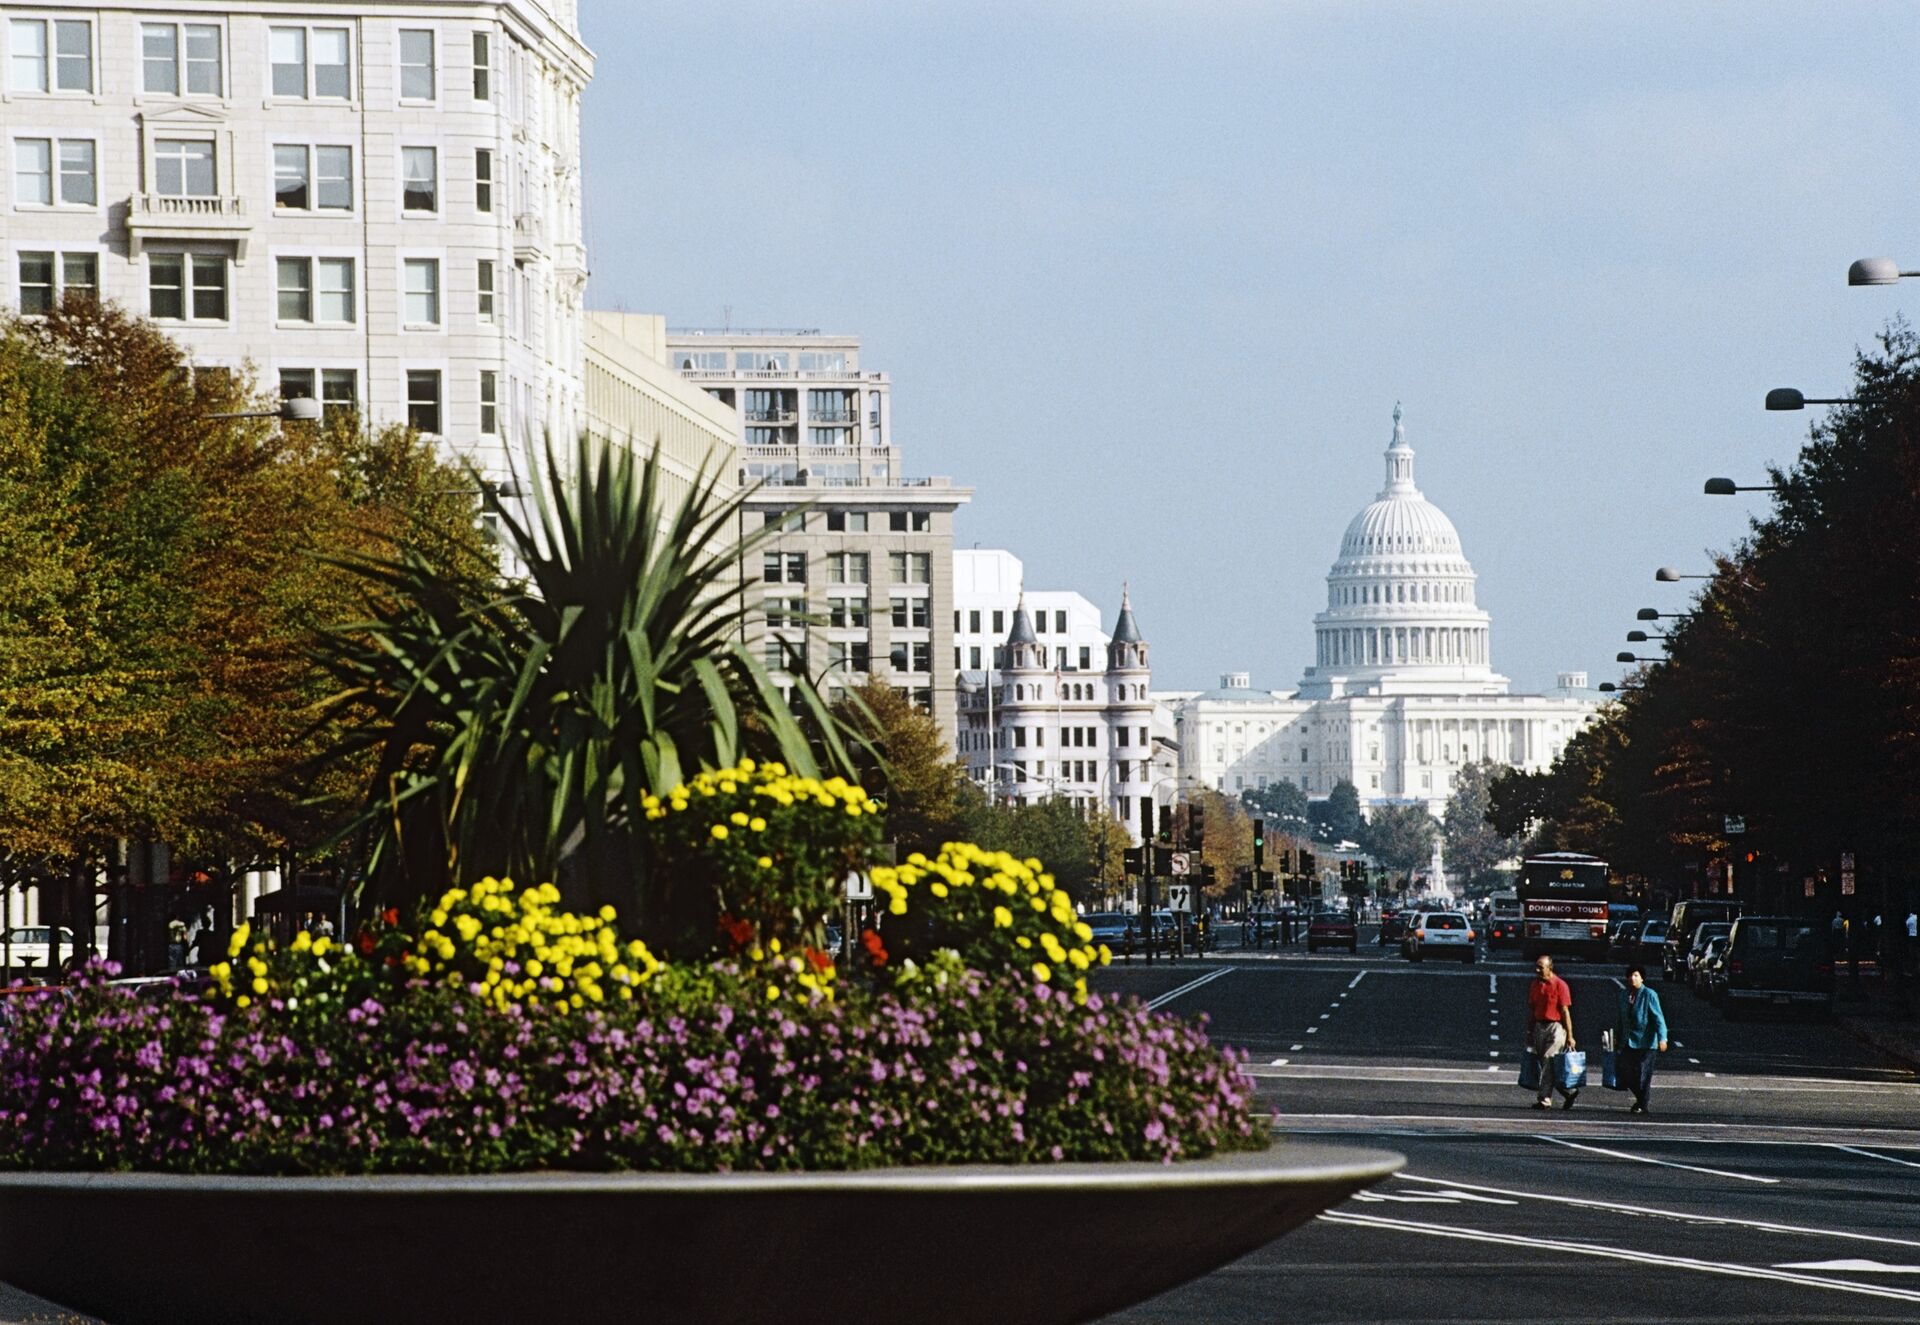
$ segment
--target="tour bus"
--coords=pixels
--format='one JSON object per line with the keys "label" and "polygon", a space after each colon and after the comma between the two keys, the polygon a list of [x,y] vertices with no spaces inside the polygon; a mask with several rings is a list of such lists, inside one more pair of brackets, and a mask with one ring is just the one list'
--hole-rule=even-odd
{"label": "tour bus", "polygon": [[1519,888],[1524,955],[1529,961],[1542,954],[1571,953],[1596,960],[1605,960],[1608,950],[1609,888],[1607,863],[1594,857],[1575,853],[1547,853],[1524,860]]}

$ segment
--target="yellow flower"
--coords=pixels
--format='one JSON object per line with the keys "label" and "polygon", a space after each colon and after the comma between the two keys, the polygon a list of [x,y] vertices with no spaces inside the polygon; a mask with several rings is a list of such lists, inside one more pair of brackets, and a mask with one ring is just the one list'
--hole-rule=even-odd
{"label": "yellow flower", "polygon": [[777,1001],[781,995],[778,986],[770,983],[766,987],[766,997],[769,1002]]}
{"label": "yellow flower", "polygon": [[773,861],[771,857],[767,856],[762,856],[757,858],[756,864],[763,869],[767,869],[773,867]]}
{"label": "yellow flower", "polygon": [[766,830],[767,826],[767,821],[763,818],[757,816],[750,819],[749,824],[750,831],[757,832],[762,832]]}
{"label": "yellow flower", "polygon": [[723,824],[715,824],[711,828],[711,836],[716,840],[724,841],[729,834],[728,828]]}
{"label": "yellow flower", "polygon": [[266,979],[261,977],[256,977],[251,983],[251,989],[255,994],[264,995],[268,992],[268,983]]}
{"label": "yellow flower", "polygon": [[1010,927],[1014,921],[1011,911],[1003,906],[996,906],[993,910],[993,917],[996,927],[1003,928]]}
{"label": "yellow flower", "polygon": [[1050,981],[1052,972],[1046,963],[1035,963],[1031,969],[1034,975],[1039,981],[1044,983]]}

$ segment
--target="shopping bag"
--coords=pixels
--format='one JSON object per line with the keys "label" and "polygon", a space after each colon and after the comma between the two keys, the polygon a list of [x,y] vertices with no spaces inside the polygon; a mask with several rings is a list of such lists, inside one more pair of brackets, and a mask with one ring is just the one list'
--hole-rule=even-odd
{"label": "shopping bag", "polygon": [[1538,1090],[1540,1082],[1540,1061],[1537,1056],[1530,1052],[1522,1052],[1520,1064],[1519,1086],[1524,1089]]}
{"label": "shopping bag", "polygon": [[1616,1050],[1608,1049],[1603,1052],[1602,1074],[1604,1088],[1612,1090],[1622,1090],[1626,1088],[1619,1075]]}
{"label": "shopping bag", "polygon": [[1569,1050],[1558,1056],[1559,1084],[1562,1089],[1569,1092],[1581,1089],[1586,1083],[1586,1073],[1587,1055],[1585,1051]]}

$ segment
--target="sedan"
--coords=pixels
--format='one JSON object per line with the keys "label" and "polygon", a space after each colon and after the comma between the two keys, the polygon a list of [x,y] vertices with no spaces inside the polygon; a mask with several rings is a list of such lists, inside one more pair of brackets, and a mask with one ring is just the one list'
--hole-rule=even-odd
{"label": "sedan", "polygon": [[1344,911],[1321,911],[1313,914],[1308,926],[1307,945],[1310,953],[1316,952],[1322,946],[1344,947],[1351,953],[1357,954],[1357,927],[1351,914]]}
{"label": "sedan", "polygon": [[1475,944],[1476,933],[1465,916],[1457,912],[1436,911],[1420,913],[1415,918],[1403,943],[1403,950],[1409,961],[1421,962],[1428,956],[1455,958],[1465,963],[1473,963],[1477,956]]}

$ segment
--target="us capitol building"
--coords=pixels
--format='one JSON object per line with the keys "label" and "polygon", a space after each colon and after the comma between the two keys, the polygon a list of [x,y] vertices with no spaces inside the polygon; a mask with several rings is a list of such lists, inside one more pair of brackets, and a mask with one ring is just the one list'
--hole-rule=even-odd
{"label": "us capitol building", "polygon": [[1278,781],[1291,782],[1320,799],[1344,778],[1357,788],[1362,804],[1423,803],[1438,817],[1462,765],[1485,759],[1529,770],[1545,770],[1598,706],[1582,672],[1561,673],[1554,691],[1518,696],[1492,667],[1490,616],[1475,604],[1476,576],[1453,524],[1414,484],[1413,457],[1396,404],[1384,489],[1350,522],[1328,579],[1327,607],[1315,617],[1315,658],[1295,692],[1255,690],[1246,673],[1228,673],[1216,690],[1156,694],[1175,715],[1182,787],[1209,786],[1230,796]]}

